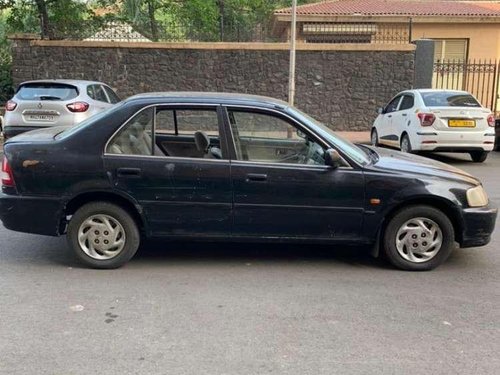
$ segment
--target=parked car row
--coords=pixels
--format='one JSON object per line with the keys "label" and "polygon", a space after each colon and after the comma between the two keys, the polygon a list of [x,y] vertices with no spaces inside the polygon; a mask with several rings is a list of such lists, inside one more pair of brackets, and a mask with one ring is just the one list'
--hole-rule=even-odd
{"label": "parked car row", "polygon": [[494,149],[495,141],[498,136],[498,128],[495,134],[495,117],[489,109],[485,108],[470,94],[464,91],[423,89],[421,90],[406,90],[397,95],[384,107],[379,109],[379,114],[374,123],[371,132],[371,143],[376,146],[382,145],[397,148],[404,152],[410,153],[425,152],[468,152],[474,162],[482,162],[486,160],[488,153]]}

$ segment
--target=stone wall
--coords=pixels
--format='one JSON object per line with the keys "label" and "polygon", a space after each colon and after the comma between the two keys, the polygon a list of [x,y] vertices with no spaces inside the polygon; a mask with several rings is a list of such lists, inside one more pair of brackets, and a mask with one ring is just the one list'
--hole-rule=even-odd
{"label": "stone wall", "polygon": [[[114,87],[122,98],[138,93],[152,91],[215,91],[238,92],[270,96],[287,100],[289,54],[287,44],[206,44],[194,43],[183,45],[177,44],[82,42],[46,41],[17,38],[12,38],[13,66],[13,77],[15,84],[31,79],[62,78],[82,79],[103,81]],[[410,45],[405,46],[329,45],[301,45],[297,53],[296,84],[296,106],[337,130],[364,130],[369,129],[376,114],[376,109],[401,90],[411,88],[414,77],[414,47]]]}

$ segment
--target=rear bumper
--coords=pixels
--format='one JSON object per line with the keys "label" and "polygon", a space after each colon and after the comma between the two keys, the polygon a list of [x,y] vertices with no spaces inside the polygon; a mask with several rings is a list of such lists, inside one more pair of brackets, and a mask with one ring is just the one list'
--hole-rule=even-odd
{"label": "rear bumper", "polygon": [[483,246],[489,243],[491,238],[491,235],[495,227],[498,209],[492,202],[487,207],[469,208],[463,210],[463,232],[460,244],[462,248]]}
{"label": "rear bumper", "polygon": [[4,126],[3,132],[4,134],[5,139],[11,138],[17,135],[28,131],[42,129],[42,128],[46,128],[48,126]]}
{"label": "rear bumper", "polygon": [[59,235],[59,231],[61,214],[61,204],[59,198],[37,197],[30,197],[4,194],[0,192],[0,219],[6,228],[12,230],[22,232],[45,235],[55,236]]}

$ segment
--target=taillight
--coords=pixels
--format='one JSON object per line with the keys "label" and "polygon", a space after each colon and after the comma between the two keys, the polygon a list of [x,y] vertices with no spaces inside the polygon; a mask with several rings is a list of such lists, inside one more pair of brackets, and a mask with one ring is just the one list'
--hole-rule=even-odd
{"label": "taillight", "polygon": [[7,101],[5,108],[6,111],[12,111],[17,107],[17,103],[11,100]]}
{"label": "taillight", "polygon": [[418,113],[418,117],[420,121],[420,125],[423,126],[432,126],[436,118],[434,114],[430,113]]}
{"label": "taillight", "polygon": [[89,106],[89,104],[85,102],[75,102],[73,103],[67,104],[67,108],[72,112],[84,112],[88,110]]}
{"label": "taillight", "polygon": [[487,118],[487,122],[490,127],[495,127],[495,118],[493,114],[490,114]]}
{"label": "taillight", "polygon": [[2,163],[1,179],[2,185],[10,187],[14,187],[15,185],[11,168],[10,167],[9,163],[6,157],[4,155]]}

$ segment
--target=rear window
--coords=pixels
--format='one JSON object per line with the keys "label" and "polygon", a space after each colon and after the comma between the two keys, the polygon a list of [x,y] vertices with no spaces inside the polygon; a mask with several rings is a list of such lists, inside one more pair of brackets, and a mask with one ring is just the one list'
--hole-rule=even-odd
{"label": "rear window", "polygon": [[424,104],[428,107],[481,107],[480,103],[470,94],[459,93],[441,92],[427,92],[421,94]]}
{"label": "rear window", "polygon": [[20,86],[16,95],[17,98],[23,100],[41,100],[64,101],[76,98],[79,94],[77,88],[71,85],[56,83],[30,83]]}

